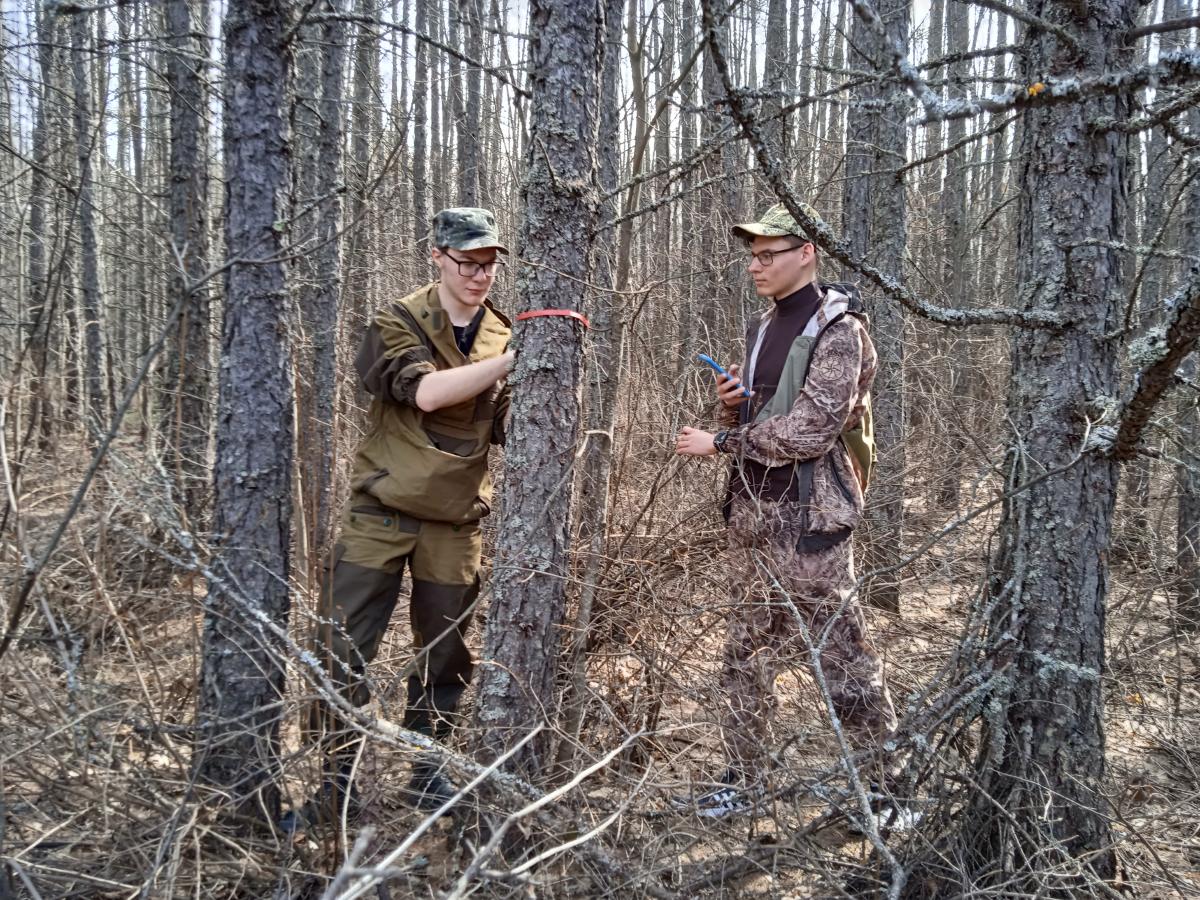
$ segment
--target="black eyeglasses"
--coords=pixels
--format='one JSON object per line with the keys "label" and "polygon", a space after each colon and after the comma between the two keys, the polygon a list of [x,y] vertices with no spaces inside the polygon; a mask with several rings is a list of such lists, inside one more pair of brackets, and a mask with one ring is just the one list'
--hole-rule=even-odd
{"label": "black eyeglasses", "polygon": [[762,267],[769,267],[778,255],[803,248],[806,244],[801,245],[780,250],[765,250],[758,253],[750,252],[751,260],[757,260]]}
{"label": "black eyeglasses", "polygon": [[472,278],[482,272],[488,277],[493,277],[500,273],[506,264],[499,259],[484,263],[468,260],[459,260],[447,251],[442,251],[446,256],[457,264],[459,275],[465,278]]}

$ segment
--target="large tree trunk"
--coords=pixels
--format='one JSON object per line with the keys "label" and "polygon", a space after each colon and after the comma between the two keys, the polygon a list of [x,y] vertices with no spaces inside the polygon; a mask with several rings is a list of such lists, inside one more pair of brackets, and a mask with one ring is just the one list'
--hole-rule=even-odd
{"label": "large tree trunk", "polygon": [[[560,630],[563,622],[571,522],[571,480],[579,422],[581,327],[573,318],[542,316],[517,325],[518,356],[513,378],[512,427],[508,437],[502,523],[493,574],[493,597],[486,628],[476,713],[480,750],[493,759],[535,727],[553,721]],[[525,213],[520,239],[520,256],[539,265],[521,267],[518,307],[523,310],[580,309],[591,265],[587,239],[597,220],[596,165],[599,89],[604,52],[605,10],[599,3],[582,4],[574,0],[533,0],[530,6],[532,114],[532,140],[524,189]],[[536,781],[548,777],[549,734],[543,734],[509,759],[509,767]]]}
{"label": "large tree trunk", "polygon": [[200,528],[207,491],[208,439],[210,429],[209,286],[197,282],[208,269],[208,242],[207,98],[203,73],[209,56],[207,0],[169,0],[165,10],[171,50],[167,57],[167,76],[170,87],[170,142],[169,209],[173,253],[168,273],[168,306],[184,305],[168,360],[167,393],[163,400],[164,439],[162,448],[165,468],[174,478],[177,500],[182,503],[193,526]]}
{"label": "large tree trunk", "polygon": [[[610,227],[593,246],[593,289],[588,296],[592,336],[585,388],[586,442],[577,472],[580,519],[579,539],[586,547],[584,574],[569,655],[569,682],[564,704],[566,712],[558,758],[563,773],[569,772],[583,717],[587,666],[587,656],[608,530],[609,490],[613,451],[613,432],[624,349],[624,320],[617,302],[618,293],[604,290],[615,279],[614,291],[621,292],[627,287],[631,253],[620,255]],[[621,26],[624,0],[604,0],[607,33],[599,125],[600,187],[605,194],[615,191],[618,183],[620,138],[619,97]],[[602,203],[600,221],[611,221],[618,213],[618,195],[612,194]],[[627,228],[632,229],[632,219],[620,225],[621,245]],[[637,197],[637,188],[632,188],[630,196]]]}
{"label": "large tree trunk", "polygon": [[218,407],[214,523],[217,547],[207,597],[195,762],[200,779],[220,790],[245,815],[276,818],[280,799],[272,778],[276,767],[285,660],[280,655],[276,634],[287,629],[293,435],[293,401],[288,323],[290,306],[281,254],[289,184],[289,148],[287,126],[288,52],[283,40],[288,18],[285,0],[246,0],[229,6],[225,23],[224,147],[226,164],[226,249],[232,263],[227,274]]}
{"label": "large tree trunk", "polygon": [[[852,105],[849,119],[845,190],[843,197],[843,231],[852,251],[902,283],[907,239],[905,185],[902,177],[886,174],[901,167],[907,154],[904,114],[908,102],[901,86],[891,82],[881,88],[867,83],[856,89],[855,96],[866,108]],[[906,419],[904,389],[904,314],[901,305],[870,291],[865,300],[872,324],[871,335],[879,356],[879,370],[872,391],[872,404],[879,459],[868,498],[867,569],[886,570],[898,566],[902,550]],[[851,59],[852,67],[885,68],[885,49],[873,30],[857,16],[852,27],[851,46],[867,56]],[[889,37],[903,47],[908,44],[909,0],[882,0],[876,8],[887,27]],[[899,573],[892,571],[871,582],[867,598],[875,605],[890,610],[899,610]],[[882,108],[879,99],[889,100]]]}
{"label": "large tree trunk", "polygon": [[[1110,456],[1090,452],[1077,461],[1096,404],[1117,395],[1119,347],[1107,335],[1120,328],[1123,309],[1121,253],[1109,247],[1124,238],[1126,136],[1094,130],[1091,123],[1102,116],[1122,120],[1129,115],[1129,98],[1102,97],[1067,107],[1027,111],[1018,156],[1022,161],[1017,277],[1024,309],[1064,317],[1062,331],[1020,329],[1014,337],[1008,418],[1018,436],[1008,452],[1008,488],[1014,492],[1005,507],[988,602],[994,605],[989,641],[998,662],[1006,665],[1001,689],[990,705],[978,761],[978,797],[965,813],[962,851],[971,878],[1015,893],[1073,897],[1070,867],[1082,867],[1106,879],[1115,871],[1104,786],[1105,738],[1101,681],[1105,668],[1105,613],[1108,579],[1106,555],[1117,484],[1117,465]],[[1080,40],[1078,52],[1033,29],[1027,29],[1022,77],[1033,81],[1044,72],[1072,71],[1081,79],[1123,69],[1130,62],[1122,39],[1137,13],[1134,0],[1103,0],[1088,5],[1086,18],[1070,0],[1039,0],[1028,11],[1067,29]],[[1056,866],[1053,890],[1037,873]],[[1089,239],[1101,246],[1078,246]]]}

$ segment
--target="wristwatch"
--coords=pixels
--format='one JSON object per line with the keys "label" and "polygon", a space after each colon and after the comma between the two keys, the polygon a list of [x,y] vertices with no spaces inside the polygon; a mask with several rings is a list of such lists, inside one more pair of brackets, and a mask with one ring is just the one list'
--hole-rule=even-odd
{"label": "wristwatch", "polygon": [[714,448],[721,453],[725,452],[725,443],[729,435],[729,430],[722,430],[715,435],[713,441]]}

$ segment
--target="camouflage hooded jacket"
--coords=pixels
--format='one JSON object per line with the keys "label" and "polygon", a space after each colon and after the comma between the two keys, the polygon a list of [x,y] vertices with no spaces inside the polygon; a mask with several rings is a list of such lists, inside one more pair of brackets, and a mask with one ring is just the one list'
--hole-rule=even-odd
{"label": "camouflage hooded jacket", "polygon": [[[863,517],[863,492],[846,448],[838,438],[861,420],[877,367],[877,353],[860,319],[847,315],[833,322],[847,298],[829,289],[808,327],[823,332],[813,349],[807,377],[787,413],[737,426],[738,409],[720,408],[719,418],[728,431],[722,449],[737,464],[748,459],[769,467],[789,466],[816,458],[809,503],[807,530],[811,533],[829,533],[856,526]],[[795,502],[759,500],[764,505],[801,506]]]}

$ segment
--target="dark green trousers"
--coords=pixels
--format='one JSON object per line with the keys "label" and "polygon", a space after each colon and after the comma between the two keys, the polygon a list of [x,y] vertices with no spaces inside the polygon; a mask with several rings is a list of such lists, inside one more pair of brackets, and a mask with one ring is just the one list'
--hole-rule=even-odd
{"label": "dark green trousers", "polygon": [[[431,736],[444,736],[454,723],[456,707],[472,676],[473,663],[464,639],[471,622],[479,592],[481,534],[477,521],[459,526],[419,520],[380,505],[371,495],[353,494],[344,510],[340,539],[326,565],[320,595],[317,652],[323,658],[332,681],[352,704],[360,707],[371,698],[365,669],[376,656],[398,600],[406,567],[412,580],[409,610],[414,655],[408,689],[404,726]],[[309,712],[310,738],[339,743],[338,734],[349,738],[339,717],[328,703],[317,699]]]}

